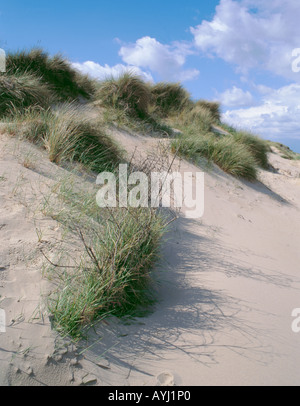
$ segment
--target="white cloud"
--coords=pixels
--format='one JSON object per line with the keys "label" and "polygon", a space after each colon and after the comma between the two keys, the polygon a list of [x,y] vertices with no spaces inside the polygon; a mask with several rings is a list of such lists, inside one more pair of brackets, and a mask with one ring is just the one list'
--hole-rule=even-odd
{"label": "white cloud", "polygon": [[199,75],[199,71],[196,69],[184,69],[187,56],[193,53],[187,44],[178,42],[172,45],[166,45],[162,44],[155,39],[147,36],[137,40],[135,43],[121,47],[119,54],[125,63],[139,67],[144,69],[148,69],[159,75],[161,79],[171,81],[185,81],[195,79]]}
{"label": "white cloud", "polygon": [[140,68],[136,66],[132,66],[128,65],[118,64],[112,67],[106,64],[103,66],[99,64],[92,61],[87,61],[83,63],[73,63],[72,66],[76,69],[80,71],[81,73],[86,74],[95,79],[102,80],[112,77],[118,77],[122,73],[130,71],[139,76],[146,81],[150,82],[154,82],[152,75],[148,72],[143,72]]}
{"label": "white cloud", "polygon": [[248,129],[265,137],[271,139],[277,139],[283,142],[286,139],[296,139],[300,140],[300,84],[293,84],[274,90],[266,95],[261,106],[252,107],[247,109],[228,110],[223,116],[224,121],[236,127]]}
{"label": "white cloud", "polygon": [[235,86],[231,89],[229,89],[224,92],[218,96],[218,98],[224,106],[229,107],[233,107],[237,108],[242,107],[248,107],[254,104],[254,98],[252,94],[248,91],[245,91]]}
{"label": "white cloud", "polygon": [[237,66],[238,70],[243,73],[247,73],[251,68],[260,68],[296,81],[300,81],[300,74],[294,73],[292,69],[293,58],[292,51],[300,46],[300,8],[298,2],[294,0],[244,0],[240,1],[228,0],[221,0],[212,21],[204,21],[196,27],[191,29],[197,47],[205,53],[218,56],[224,60]]}
{"label": "white cloud", "polygon": [[[184,69],[187,56],[194,53],[191,49],[191,45],[184,42],[174,42],[172,46],[168,45],[163,45],[154,38],[148,37],[144,37],[137,40],[134,44],[124,45],[120,49],[119,54],[125,64],[118,64],[114,66],[105,65],[101,65],[92,61],[87,61],[83,63],[73,63],[73,67],[77,69],[83,73],[100,80],[113,76],[117,76],[126,71],[130,71],[142,77],[144,80],[154,82],[152,73],[158,74],[160,79],[164,80],[180,82],[196,79],[200,72],[196,69]],[[121,41],[118,38],[118,41],[121,45]]]}

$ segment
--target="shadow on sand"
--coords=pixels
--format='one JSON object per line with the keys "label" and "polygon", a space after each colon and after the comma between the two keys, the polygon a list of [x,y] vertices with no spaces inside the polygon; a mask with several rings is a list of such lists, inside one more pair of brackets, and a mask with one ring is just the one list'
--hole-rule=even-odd
{"label": "shadow on sand", "polygon": [[221,347],[253,361],[267,365],[273,357],[272,349],[264,344],[265,338],[272,332],[262,330],[251,322],[247,316],[252,310],[250,304],[229,296],[225,291],[217,291],[209,288],[208,271],[217,271],[229,276],[241,276],[280,286],[290,286],[293,281],[281,274],[272,274],[267,270],[252,269],[249,264],[234,264],[234,259],[228,251],[226,259],[215,240],[202,238],[190,231],[195,227],[201,227],[200,223],[195,221],[192,227],[180,218],[167,236],[162,252],[162,259],[159,265],[159,283],[157,291],[158,301],[153,312],[147,317],[128,321],[111,319],[99,324],[94,332],[90,334],[88,341],[81,344],[89,350],[83,350],[85,359],[97,365],[104,359],[110,364],[109,370],[120,371],[125,380],[133,373],[151,377],[151,366],[160,360],[175,359],[179,356],[208,367],[218,363],[218,349]]}

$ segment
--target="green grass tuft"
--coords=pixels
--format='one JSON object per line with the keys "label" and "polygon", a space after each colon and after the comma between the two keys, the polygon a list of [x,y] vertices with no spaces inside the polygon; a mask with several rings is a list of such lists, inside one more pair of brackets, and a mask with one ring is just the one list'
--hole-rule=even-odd
{"label": "green grass tuft", "polygon": [[18,74],[14,75],[5,73],[0,75],[0,116],[4,116],[18,111],[22,111],[30,106],[37,106],[45,108],[49,107],[50,104],[53,99],[53,94],[47,85],[41,82],[41,80],[32,74]]}
{"label": "green grass tuft", "polygon": [[180,112],[192,104],[189,93],[183,88],[181,84],[177,83],[167,83],[161,82],[151,87],[152,98],[152,102],[155,107],[155,113],[161,116],[166,116],[173,115]]}
{"label": "green grass tuft", "polygon": [[99,88],[96,93],[95,99],[102,102],[104,106],[112,107],[116,109],[122,109],[127,115],[131,117],[146,118],[148,115],[148,111],[151,100],[151,94],[148,86],[142,79],[135,75],[129,72],[122,74],[118,79],[112,78],[101,82]]}
{"label": "green grass tuft", "polygon": [[233,137],[236,142],[245,146],[251,153],[255,159],[258,165],[264,169],[268,169],[269,165],[268,160],[268,153],[270,149],[266,141],[262,139],[247,132],[240,131],[233,134]]}
{"label": "green grass tuft", "polygon": [[211,131],[211,127],[214,122],[214,118],[209,110],[199,105],[195,105],[192,109],[184,110],[178,118],[179,122],[184,128],[188,128],[193,131],[196,132],[206,133]]}
{"label": "green grass tuft", "polygon": [[12,116],[7,119],[6,127],[9,132],[22,137],[43,147],[48,151],[50,161],[59,164],[65,162],[79,162],[87,169],[99,173],[105,171],[113,171],[123,159],[123,152],[117,144],[104,132],[102,123],[88,119],[80,109],[74,104],[67,103],[62,105],[55,111],[30,108],[24,112],[17,112]]}
{"label": "green grass tuft", "polygon": [[216,123],[220,122],[221,118],[220,105],[220,103],[216,102],[212,102],[204,100],[198,100],[196,103],[196,107],[201,107],[207,110],[211,113],[212,118],[214,122],[215,123]]}
{"label": "green grass tuft", "polygon": [[73,68],[69,62],[65,58],[58,54],[52,57],[47,53],[40,49],[33,49],[30,51],[24,51],[13,53],[9,53],[6,60],[7,72],[12,75],[15,74],[31,74],[39,77],[42,82],[50,87],[60,101],[74,100],[81,96],[88,99],[94,94],[95,88],[94,81],[83,75]]}
{"label": "green grass tuft", "polygon": [[255,159],[251,152],[241,144],[236,142],[232,137],[224,137],[220,138],[213,135],[202,136],[188,135],[172,141],[172,147],[173,151],[177,151],[180,155],[196,161],[199,157],[203,157],[213,162],[226,172],[238,178],[243,178],[250,181],[256,180],[257,176],[257,164]]}
{"label": "green grass tuft", "polygon": [[[109,316],[121,317],[126,316],[138,316],[143,314],[155,300],[151,288],[151,268],[158,257],[159,245],[164,229],[163,221],[157,212],[151,209],[100,209],[96,204],[95,194],[76,189],[70,180],[55,186],[54,206],[49,208],[49,203],[51,199],[47,199],[48,210],[54,218],[62,224],[69,231],[66,235],[68,241],[78,235],[82,243],[82,251],[75,261],[74,254],[68,263],[67,259],[68,253],[61,246],[60,253],[61,257],[57,260],[60,268],[56,267],[53,263],[48,266],[47,276],[58,281],[58,289],[50,295],[47,302],[54,326],[61,334],[70,336],[76,340],[80,339],[93,324]],[[63,267],[63,260],[67,262],[69,266]],[[61,202],[61,207],[56,203]]]}

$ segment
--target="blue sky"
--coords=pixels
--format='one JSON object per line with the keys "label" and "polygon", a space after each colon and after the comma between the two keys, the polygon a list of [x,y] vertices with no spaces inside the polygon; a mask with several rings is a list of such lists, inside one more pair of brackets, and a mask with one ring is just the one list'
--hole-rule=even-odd
{"label": "blue sky", "polygon": [[194,0],[153,0],[149,2],[141,0],[87,1],[54,0],[50,2],[41,0],[11,0],[0,3],[0,47],[7,51],[11,51],[40,46],[52,54],[59,52],[66,56],[78,69],[100,79],[130,69],[135,71],[147,80],[156,81],[181,81],[195,99],[203,98],[222,101],[223,120],[235,126],[252,130],[266,138],[284,143],[300,153],[300,57],[298,62],[297,53],[293,55],[293,50],[300,48],[300,6],[298,0],[212,0],[208,1]]}

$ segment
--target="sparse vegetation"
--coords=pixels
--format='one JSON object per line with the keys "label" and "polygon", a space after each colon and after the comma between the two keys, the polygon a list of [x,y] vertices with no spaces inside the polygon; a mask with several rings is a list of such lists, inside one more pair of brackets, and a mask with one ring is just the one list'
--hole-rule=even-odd
{"label": "sparse vegetation", "polygon": [[258,137],[247,132],[239,131],[229,127],[224,126],[224,129],[228,130],[229,135],[217,134],[212,132],[212,125],[219,124],[220,116],[220,104],[213,102],[208,102],[201,100],[194,104],[193,108],[185,109],[173,120],[173,125],[180,129],[181,133],[172,143],[171,147],[173,151],[177,151],[182,156],[197,161],[201,156],[216,164],[224,171],[236,177],[243,178],[252,181],[256,179],[258,166],[268,170],[268,156],[269,148],[266,142]]}
{"label": "sparse vegetation", "polygon": [[[171,142],[172,151],[197,163],[200,157],[216,164],[224,171],[236,177],[252,181],[256,179],[258,166],[268,169],[268,143],[251,134],[223,126],[230,133],[226,135],[212,134],[212,126],[220,123],[220,103],[201,100],[194,102],[187,91],[180,84],[168,83],[148,84],[130,72],[97,84],[74,70],[69,62],[59,55],[51,57],[40,49],[8,55],[7,62],[8,72],[0,75],[0,114],[8,132],[24,138],[47,150],[50,160],[58,165],[71,164],[66,167],[73,168],[78,162],[88,174],[106,171],[114,172],[120,162],[124,162],[124,153],[105,132],[105,125],[117,124],[144,133],[156,132],[167,137],[177,135]],[[158,255],[160,240],[165,229],[165,224],[158,210],[148,209],[100,209],[97,205],[93,185],[80,186],[69,179],[60,181],[55,185],[50,196],[45,199],[43,213],[60,222],[64,232],[55,256],[46,257],[47,274],[57,285],[57,289],[48,298],[48,304],[54,326],[62,333],[77,339],[95,322],[110,315],[121,316],[136,314],[146,306],[152,303],[153,298],[149,289],[151,270]],[[96,106],[100,106],[99,118],[92,118],[82,106],[73,101],[82,97],[88,99]],[[299,159],[299,156],[280,144],[276,145],[286,159]],[[77,241],[76,252],[67,252],[66,239]],[[32,168],[36,164],[29,154],[21,163],[27,168]],[[43,234],[39,231],[39,241]]]}
{"label": "sparse vegetation", "polygon": [[281,143],[279,143],[271,141],[267,141],[267,143],[270,147],[270,149],[272,145],[274,147],[281,153],[281,157],[285,159],[292,160],[300,160],[300,154],[293,151],[287,146]]}
{"label": "sparse vegetation", "polygon": [[[55,196],[55,202],[52,213],[47,198],[43,210],[46,215],[46,205],[49,214],[63,225],[65,231],[81,241],[82,247],[77,262],[70,267],[67,265],[59,267],[60,273],[54,272],[50,277],[58,283],[58,289],[48,298],[48,307],[55,327],[63,334],[69,335],[75,339],[82,337],[83,331],[98,320],[112,314],[119,316],[131,314],[152,303],[151,292],[148,288],[151,269],[157,255],[160,238],[164,228],[163,221],[156,211],[151,209],[131,210],[113,209],[109,211],[99,208],[96,204],[95,193],[74,193],[64,185]],[[48,104],[29,102],[24,105],[20,102],[12,104],[12,108],[8,110],[5,120],[7,130],[12,134],[18,135],[46,149],[52,162],[59,164],[79,162],[84,168],[95,172],[114,171],[123,158],[123,154],[119,147],[106,135],[101,120],[91,119],[88,113],[74,103],[67,103],[51,109]],[[127,117],[131,116],[133,120],[143,120],[142,103],[136,99],[125,111]],[[22,164],[29,168],[32,161],[26,156]],[[62,254],[64,239],[57,249],[57,255]],[[42,87],[48,88],[45,83],[31,76]],[[57,212],[58,200],[62,204]],[[121,108],[114,105],[115,111]],[[129,90],[128,98],[132,96]]]}
{"label": "sparse vegetation", "polygon": [[37,165],[36,158],[31,152],[29,152],[24,155],[22,160],[21,161],[22,167],[23,165],[26,169],[30,169],[34,170],[35,169]]}

